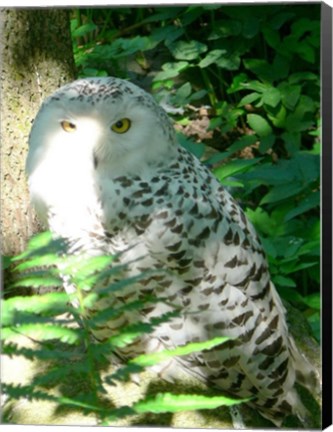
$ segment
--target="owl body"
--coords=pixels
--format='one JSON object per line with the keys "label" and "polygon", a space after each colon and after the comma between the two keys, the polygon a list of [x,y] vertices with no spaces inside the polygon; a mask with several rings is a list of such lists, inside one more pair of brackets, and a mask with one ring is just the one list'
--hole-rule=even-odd
{"label": "owl body", "polygon": [[91,255],[117,254],[120,264],[128,264],[121,276],[126,278],[144,273],[142,279],[107,298],[98,307],[111,309],[151,295],[158,301],[149,303],[142,311],[127,312],[93,331],[96,338],[102,340],[111,336],[117,329],[132,322],[145,321],[176,309],[179,315],[156,327],[153,333],[143,336],[118,352],[125,359],[147,352],[153,352],[220,336],[230,336],[230,341],[210,350],[181,357],[161,365],[159,373],[167,379],[177,378],[178,371],[185,371],[231,395],[252,398],[251,404],[278,426],[286,414],[293,413],[304,415],[303,408],[294,387],[296,380],[311,388],[315,380],[311,367],[297,349],[287,329],[283,305],[271,281],[264,253],[254,229],[237,203],[206,168],[193,156],[177,144],[172,126],[166,114],[147,93],[130,83],[114,78],[78,80],[60,89],[43,104],[31,132],[27,169],[32,200],[40,217],[56,235],[68,240],[70,254],[83,251]]}

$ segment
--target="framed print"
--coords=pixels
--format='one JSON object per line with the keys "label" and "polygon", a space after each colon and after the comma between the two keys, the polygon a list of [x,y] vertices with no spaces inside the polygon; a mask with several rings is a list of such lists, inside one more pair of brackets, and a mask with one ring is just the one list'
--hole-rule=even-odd
{"label": "framed print", "polygon": [[3,288],[2,311],[2,425],[7,426],[95,426],[200,429],[326,429],[332,422],[332,9],[322,2],[185,2],[137,3],[121,2],[109,4],[6,6],[0,10],[2,81],[1,117],[2,259]]}

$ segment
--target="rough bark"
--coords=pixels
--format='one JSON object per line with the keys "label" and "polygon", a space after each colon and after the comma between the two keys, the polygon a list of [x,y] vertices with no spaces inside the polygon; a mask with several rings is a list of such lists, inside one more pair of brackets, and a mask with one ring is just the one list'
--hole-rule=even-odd
{"label": "rough bark", "polygon": [[9,8],[0,10],[1,100],[1,207],[2,255],[12,255],[21,252],[25,247],[27,239],[39,229],[38,222],[33,210],[29,204],[29,198],[25,172],[25,163],[28,146],[28,138],[32,122],[43,99],[61,85],[73,79],[75,75],[75,69],[73,57],[69,23],[69,11],[64,9],[28,9]]}

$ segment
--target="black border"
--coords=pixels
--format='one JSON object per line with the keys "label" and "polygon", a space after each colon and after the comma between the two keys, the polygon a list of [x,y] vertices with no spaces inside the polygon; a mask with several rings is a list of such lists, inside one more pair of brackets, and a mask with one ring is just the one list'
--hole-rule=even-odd
{"label": "black border", "polygon": [[[322,122],[322,169],[321,173],[322,177],[321,205],[322,227],[321,262],[322,300],[322,333],[321,337],[322,361],[322,374],[323,380],[322,387],[323,395],[322,418],[322,430],[332,425],[332,414],[333,410],[332,387],[332,313],[333,308],[332,297],[332,268],[333,264],[332,257],[332,148],[333,144],[332,129],[333,116],[332,107],[332,6],[321,1],[321,98]],[[102,7],[135,7],[156,6],[160,4],[146,2],[142,4],[107,4],[81,6],[72,4],[53,6],[61,9],[77,7],[97,8]],[[33,9],[44,8],[44,6],[0,6],[2,8],[16,8]],[[255,5],[260,3],[254,1],[250,3],[243,3],[239,1],[238,6]],[[311,2],[303,1],[296,4],[317,3],[317,1]],[[220,5],[231,5],[235,2],[230,1]],[[171,6],[182,6],[184,3],[175,3]],[[282,0],[281,2],[275,2],[270,4],[288,3]],[[6,430],[6,426],[14,426],[1,424]],[[41,425],[33,425],[38,429]],[[260,4],[264,5],[269,3],[261,2]],[[51,8],[48,4],[45,8]],[[88,425],[87,430],[92,429]]]}
{"label": "black border", "polygon": [[322,3],[321,8],[321,61],[322,103],[322,204],[322,288],[322,368],[323,386],[322,429],[329,427],[332,423],[332,8],[328,4]]}

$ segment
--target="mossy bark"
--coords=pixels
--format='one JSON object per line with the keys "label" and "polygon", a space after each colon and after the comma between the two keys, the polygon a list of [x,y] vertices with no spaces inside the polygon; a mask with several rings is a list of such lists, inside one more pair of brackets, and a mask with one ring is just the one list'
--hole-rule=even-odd
{"label": "mossy bark", "polygon": [[37,218],[29,204],[29,197],[25,171],[25,163],[28,146],[28,138],[32,122],[44,98],[57,88],[75,77],[75,67],[73,57],[69,21],[69,11],[64,9],[29,9],[8,8],[0,10],[0,41],[1,79],[1,216],[2,238],[2,255],[12,255],[21,252],[25,247],[27,239],[39,229]]}

